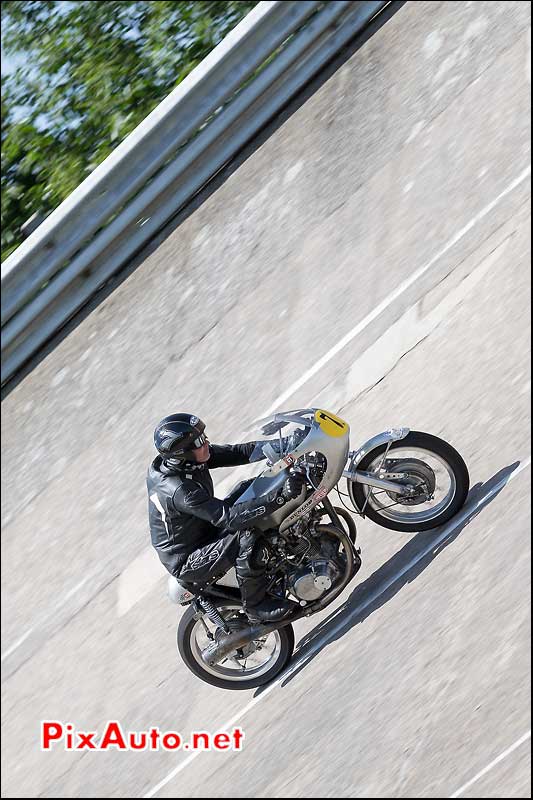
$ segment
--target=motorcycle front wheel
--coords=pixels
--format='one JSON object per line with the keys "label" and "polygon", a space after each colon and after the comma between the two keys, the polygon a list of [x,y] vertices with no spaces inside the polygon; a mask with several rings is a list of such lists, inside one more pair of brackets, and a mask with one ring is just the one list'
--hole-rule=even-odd
{"label": "motorcycle front wheel", "polygon": [[382,472],[402,474],[406,477],[397,480],[402,485],[411,487],[413,493],[408,497],[403,497],[398,494],[360,483],[348,480],[348,492],[353,505],[364,515],[382,527],[403,532],[416,532],[429,530],[445,524],[462,508],[468,495],[470,481],[467,466],[459,453],[447,442],[435,436],[422,432],[412,431],[403,439],[392,442],[388,450],[386,444],[368,452],[357,466],[357,470],[378,474]]}
{"label": "motorcycle front wheel", "polygon": [[[195,619],[195,610],[191,605],[180,620],[177,633],[178,652],[188,668],[201,680],[219,688],[234,690],[244,690],[258,687],[269,682],[281,672],[290,660],[294,647],[294,632],[291,624],[283,627],[231,654],[221,662],[211,666],[205,663],[202,658],[202,651],[220,635],[221,631],[205,615],[200,619]],[[239,604],[223,601],[217,607],[232,631],[248,625]]]}

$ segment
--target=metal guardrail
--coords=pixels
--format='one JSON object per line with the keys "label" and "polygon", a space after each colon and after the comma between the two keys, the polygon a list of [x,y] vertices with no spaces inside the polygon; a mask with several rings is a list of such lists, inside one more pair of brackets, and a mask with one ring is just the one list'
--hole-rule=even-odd
{"label": "metal guardrail", "polygon": [[277,0],[273,2],[260,2],[173,92],[165,98],[99,167],[39,226],[1,266],[2,385],[117,272],[300,90],[325,64],[389,2],[317,2]]}

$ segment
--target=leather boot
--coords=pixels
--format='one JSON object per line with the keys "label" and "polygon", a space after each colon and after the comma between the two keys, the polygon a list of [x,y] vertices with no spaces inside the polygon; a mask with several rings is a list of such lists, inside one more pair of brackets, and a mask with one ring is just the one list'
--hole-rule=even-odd
{"label": "leather boot", "polygon": [[235,564],[236,574],[243,602],[243,608],[251,622],[275,622],[284,618],[294,610],[296,604],[284,600],[270,599],[265,599],[267,580],[265,573],[265,566],[267,555],[262,552],[258,533],[251,531],[243,531],[239,537],[240,551]]}
{"label": "leather boot", "polygon": [[262,622],[273,622],[280,621],[297,608],[296,604],[286,600],[271,598],[265,598],[265,594],[267,581],[264,575],[260,576],[242,578],[238,576],[238,581],[243,601],[243,608],[248,617],[249,621],[253,623]]}

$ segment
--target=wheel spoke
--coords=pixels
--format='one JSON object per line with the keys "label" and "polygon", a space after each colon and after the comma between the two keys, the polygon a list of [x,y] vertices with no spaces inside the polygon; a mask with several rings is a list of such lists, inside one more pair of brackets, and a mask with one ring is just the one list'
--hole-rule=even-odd
{"label": "wheel spoke", "polygon": [[[390,521],[411,524],[426,523],[441,515],[454,499],[457,487],[453,469],[441,456],[420,447],[411,447],[407,446],[391,449],[389,456],[392,471],[402,471],[402,460],[406,466],[407,482],[419,492],[385,505],[386,497],[394,499],[390,493],[381,489],[374,491],[370,486],[366,493],[365,505],[369,504],[374,511]],[[380,454],[366,467],[369,472],[375,472],[383,460]],[[421,487],[425,488],[421,494]]]}

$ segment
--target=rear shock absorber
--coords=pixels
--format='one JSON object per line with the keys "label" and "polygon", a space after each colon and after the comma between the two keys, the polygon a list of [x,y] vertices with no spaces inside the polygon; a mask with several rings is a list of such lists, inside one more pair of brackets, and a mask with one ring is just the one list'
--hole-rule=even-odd
{"label": "rear shock absorber", "polygon": [[229,634],[230,630],[226,622],[215,605],[208,599],[204,597],[198,598],[202,609],[213,623],[224,630],[224,632]]}

